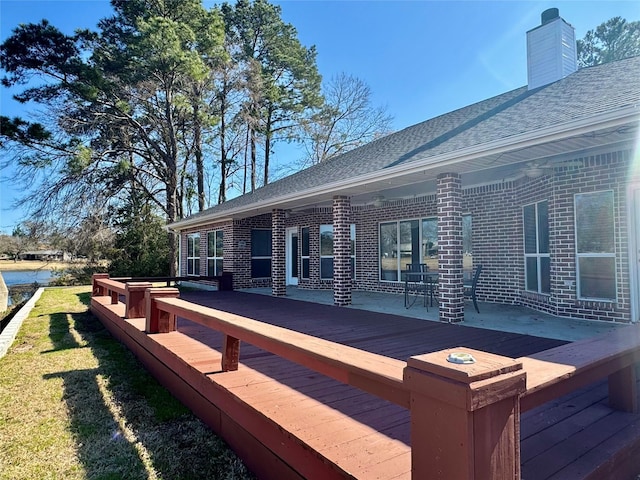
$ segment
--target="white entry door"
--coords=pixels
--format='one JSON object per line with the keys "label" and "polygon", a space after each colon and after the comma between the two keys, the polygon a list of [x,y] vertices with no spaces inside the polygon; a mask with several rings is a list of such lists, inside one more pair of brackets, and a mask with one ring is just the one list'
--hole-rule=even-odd
{"label": "white entry door", "polygon": [[286,285],[298,285],[298,272],[299,268],[298,245],[298,227],[291,227],[287,229],[286,244]]}

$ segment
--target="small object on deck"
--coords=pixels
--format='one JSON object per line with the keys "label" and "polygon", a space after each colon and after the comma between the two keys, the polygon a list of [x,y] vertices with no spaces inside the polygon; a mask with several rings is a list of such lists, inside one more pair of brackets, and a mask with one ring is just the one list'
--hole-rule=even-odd
{"label": "small object on deck", "polygon": [[471,354],[462,352],[453,352],[448,355],[447,360],[449,362],[459,364],[472,364],[476,362],[475,358]]}

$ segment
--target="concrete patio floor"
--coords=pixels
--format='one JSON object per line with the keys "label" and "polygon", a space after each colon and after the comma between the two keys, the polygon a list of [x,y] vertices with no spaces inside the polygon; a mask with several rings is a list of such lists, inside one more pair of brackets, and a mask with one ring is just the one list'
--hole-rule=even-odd
{"label": "concrete patio floor", "polygon": [[[469,300],[465,305],[465,318],[463,324],[469,326],[524,334],[569,341],[579,340],[607,332],[613,329],[626,327],[626,324],[559,317],[536,311],[526,307],[479,302],[480,313],[476,312]],[[431,321],[438,321],[439,315],[437,304],[424,308],[421,297],[409,308],[404,307],[404,295],[362,291],[352,291],[352,305],[345,307],[335,307],[357,309],[399,315]],[[333,305],[333,290],[315,290],[301,289],[294,286],[287,286],[287,298],[315,303]],[[249,293],[271,295],[271,288],[253,288],[239,290]]]}

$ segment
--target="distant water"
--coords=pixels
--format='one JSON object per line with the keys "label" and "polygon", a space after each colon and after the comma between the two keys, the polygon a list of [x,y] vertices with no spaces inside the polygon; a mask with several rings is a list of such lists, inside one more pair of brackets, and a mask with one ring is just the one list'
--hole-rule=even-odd
{"label": "distant water", "polygon": [[52,278],[52,271],[50,270],[17,271],[12,271],[0,271],[7,287],[14,285],[32,284],[36,282],[41,285],[45,285],[49,283]]}

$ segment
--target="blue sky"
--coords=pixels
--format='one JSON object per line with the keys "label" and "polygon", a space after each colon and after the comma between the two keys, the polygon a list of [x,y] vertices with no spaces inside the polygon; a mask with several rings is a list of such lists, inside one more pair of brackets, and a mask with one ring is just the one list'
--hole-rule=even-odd
{"label": "blue sky", "polygon": [[[397,130],[526,84],[526,31],[539,25],[541,12],[550,7],[559,8],[561,16],[575,27],[577,39],[583,38],[586,32],[612,17],[620,16],[629,20],[640,20],[640,1],[441,1],[319,1],[285,0],[274,2],[281,6],[283,20],[294,25],[303,44],[317,46],[319,71],[326,79],[343,71],[364,80],[371,88],[375,105],[385,105],[394,119],[393,127]],[[112,9],[106,0],[0,0],[0,41],[4,40],[19,23],[37,22],[44,18],[67,34],[78,28],[94,29],[99,19],[109,15]],[[0,232],[9,233],[22,218],[24,213],[11,208],[17,193],[12,187],[10,172],[0,172]],[[0,114],[10,116],[22,115],[25,109],[12,100],[10,92],[3,88],[0,92]],[[275,160],[284,165],[295,153],[289,149]],[[220,3],[206,0],[205,5]]]}

